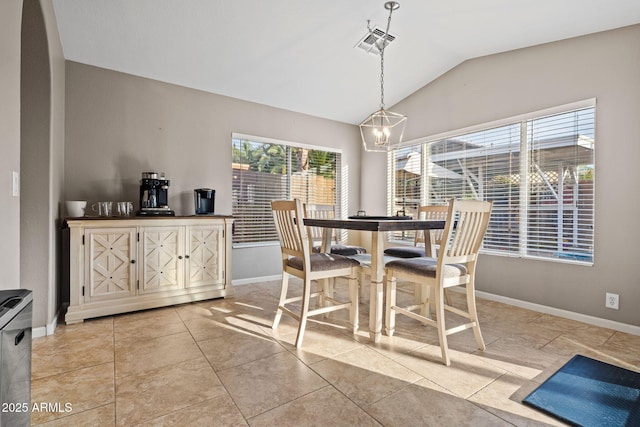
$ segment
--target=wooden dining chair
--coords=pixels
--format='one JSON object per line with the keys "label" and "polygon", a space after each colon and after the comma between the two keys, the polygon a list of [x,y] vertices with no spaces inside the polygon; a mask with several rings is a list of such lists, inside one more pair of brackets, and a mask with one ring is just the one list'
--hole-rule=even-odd
{"label": "wooden dining chair", "polygon": [[[333,230],[331,236],[330,249],[330,253],[348,256],[366,253],[366,249],[360,246],[341,244],[338,238],[337,230]],[[305,207],[305,217],[317,219],[335,219],[335,205],[307,204]],[[321,252],[321,246],[323,238],[323,229],[319,227],[308,227],[311,245],[313,252]]]}
{"label": "wooden dining chair", "polygon": [[[443,363],[449,367],[450,363],[447,340],[447,336],[467,329],[472,328],[479,348],[484,350],[485,346],[480,329],[475,302],[475,273],[479,250],[488,225],[493,202],[462,200],[452,200],[449,204],[446,223],[443,233],[440,250],[437,258],[421,257],[395,260],[386,264],[386,331],[389,336],[393,335],[395,328],[395,314],[401,314],[437,328]],[[396,304],[397,279],[410,281],[420,284],[422,301],[418,304],[401,307]],[[446,303],[444,299],[444,290],[455,286],[464,286],[466,294],[466,309],[461,309]],[[462,317],[465,323],[447,329],[445,325],[445,310]],[[435,319],[431,314],[429,308],[430,287],[434,287]]]}
{"label": "wooden dining chair", "polygon": [[[407,245],[390,247],[385,249],[385,255],[401,258],[409,258],[429,256],[435,257],[443,235],[443,229],[429,230],[429,240],[425,238],[425,234],[424,230],[420,230],[416,231],[413,246]],[[449,205],[423,205],[418,207],[418,219],[429,220],[439,220],[446,221]],[[431,243],[429,248],[426,247],[427,240]]]}
{"label": "wooden dining chair", "polygon": [[[433,257],[437,257],[437,251],[441,243],[443,234],[443,229],[434,229],[428,231],[428,239],[425,238],[426,235],[424,230],[417,230],[415,234],[413,246],[405,245],[386,248],[384,252],[385,256],[397,258],[412,258],[428,256]],[[449,205],[422,205],[418,207],[418,219],[431,220],[439,220],[446,221],[449,208]],[[406,288],[398,288],[398,292],[411,293],[414,295],[418,304],[422,298],[420,285],[416,283],[413,290]],[[445,300],[448,301],[448,296],[445,292]],[[428,307],[422,307],[426,310]],[[424,310],[423,314],[427,313]]]}
{"label": "wooden dining chair", "polygon": [[[276,329],[283,313],[290,316],[298,321],[298,330],[295,344],[297,348],[301,347],[306,324],[308,317],[319,315],[342,309],[349,309],[350,324],[354,334],[358,329],[358,288],[357,275],[359,264],[356,260],[336,254],[316,253],[311,253],[307,228],[303,225],[304,213],[304,207],[300,200],[272,200],[272,212],[281,247],[282,259],[282,287],[277,309],[272,328]],[[338,301],[334,298],[332,292],[328,292],[323,288],[312,293],[311,282],[342,276],[346,276],[349,284],[349,302]],[[289,276],[294,276],[303,280],[302,296],[288,297]],[[310,299],[314,297],[319,297],[322,302],[318,308],[310,310]],[[293,304],[301,302],[299,313],[290,308]]]}

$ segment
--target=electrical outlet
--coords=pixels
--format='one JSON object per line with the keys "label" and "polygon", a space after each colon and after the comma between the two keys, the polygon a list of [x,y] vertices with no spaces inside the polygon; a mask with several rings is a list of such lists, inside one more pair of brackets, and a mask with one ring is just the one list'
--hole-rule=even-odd
{"label": "electrical outlet", "polygon": [[617,294],[610,293],[606,293],[605,307],[618,310],[619,308],[619,295]]}
{"label": "electrical outlet", "polygon": [[11,176],[11,193],[13,197],[19,197],[20,193],[20,176],[18,172],[14,171],[12,171]]}

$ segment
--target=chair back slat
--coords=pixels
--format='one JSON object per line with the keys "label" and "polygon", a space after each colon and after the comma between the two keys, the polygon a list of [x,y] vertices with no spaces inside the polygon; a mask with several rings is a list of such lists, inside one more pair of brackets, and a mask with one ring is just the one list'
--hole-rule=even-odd
{"label": "chair back slat", "polygon": [[282,200],[272,201],[272,209],[274,221],[279,238],[283,255],[283,257],[288,256],[295,256],[308,258],[308,253],[309,243],[306,229],[302,223],[304,216],[302,203],[297,200]]}
{"label": "chair back slat", "polygon": [[[441,220],[446,221],[448,213],[449,207],[448,205],[423,205],[418,207],[418,218],[426,220]],[[441,243],[444,230],[442,229],[435,229],[429,231],[431,245],[440,245]],[[415,236],[414,244],[416,247],[420,243],[425,243],[425,239],[424,230],[417,230]]]}
{"label": "chair back slat", "polygon": [[[333,205],[310,204],[305,206],[305,217],[309,218],[320,219],[335,219],[335,206]],[[323,238],[323,228],[319,227],[307,227],[309,237],[313,241],[321,241]],[[334,236],[332,236],[332,241],[337,241],[336,236],[334,231]]]}
{"label": "chair back slat", "polygon": [[446,244],[441,250],[439,255],[442,259],[440,264],[463,263],[472,262],[476,260],[487,228],[493,203],[473,200],[452,200],[449,206],[447,222],[443,231],[443,239]]}

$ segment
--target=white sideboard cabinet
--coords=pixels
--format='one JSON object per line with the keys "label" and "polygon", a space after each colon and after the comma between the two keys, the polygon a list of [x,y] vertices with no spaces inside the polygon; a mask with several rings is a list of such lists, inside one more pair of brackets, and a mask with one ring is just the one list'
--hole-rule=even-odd
{"label": "white sideboard cabinet", "polygon": [[66,218],[63,227],[68,229],[69,265],[69,306],[66,313],[65,322],[69,324],[96,317],[233,295],[231,283],[231,250],[232,216],[217,216],[98,218]]}

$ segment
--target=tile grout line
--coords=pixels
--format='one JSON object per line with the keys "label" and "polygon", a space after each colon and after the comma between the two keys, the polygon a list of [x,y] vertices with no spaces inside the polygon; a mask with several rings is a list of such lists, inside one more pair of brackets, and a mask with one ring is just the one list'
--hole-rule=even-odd
{"label": "tile grout line", "polygon": [[[178,316],[189,333],[194,343],[197,347],[199,351],[204,358],[221,385],[225,392],[227,397],[230,399],[238,413],[242,416],[243,420],[249,425],[248,419],[242,412],[238,406],[236,401],[231,394],[213,366],[210,361],[206,356],[199,343],[193,335],[192,331],[188,327],[185,322],[185,320],[178,311]],[[178,412],[177,410],[173,412]]]}

